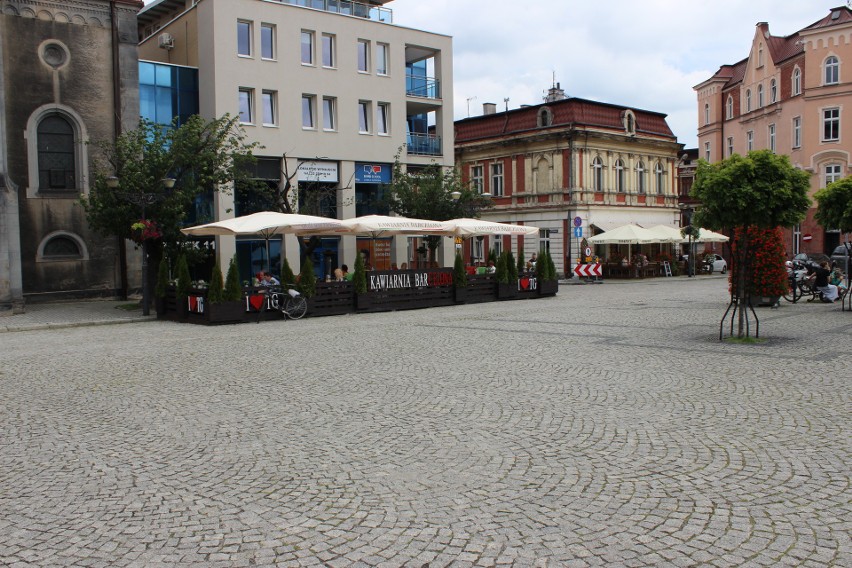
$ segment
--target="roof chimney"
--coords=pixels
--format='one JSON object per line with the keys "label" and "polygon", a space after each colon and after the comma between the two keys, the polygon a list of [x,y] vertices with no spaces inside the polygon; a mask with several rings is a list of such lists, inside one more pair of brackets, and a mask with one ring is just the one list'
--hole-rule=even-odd
{"label": "roof chimney", "polygon": [[491,115],[496,114],[496,103],[483,103],[483,114],[486,115]]}

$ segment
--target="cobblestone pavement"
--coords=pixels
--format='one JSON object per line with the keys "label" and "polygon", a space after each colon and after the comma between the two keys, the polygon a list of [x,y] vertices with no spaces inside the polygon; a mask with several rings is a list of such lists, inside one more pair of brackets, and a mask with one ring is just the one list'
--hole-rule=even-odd
{"label": "cobblestone pavement", "polygon": [[708,277],[562,287],[557,298],[209,328],[160,322],[5,333],[0,336],[0,561],[2,566],[629,566],[852,566],[852,490],[850,486],[850,336],[852,317],[837,305],[801,304],[759,309],[761,346],[719,343],[717,325],[726,305],[726,280]]}

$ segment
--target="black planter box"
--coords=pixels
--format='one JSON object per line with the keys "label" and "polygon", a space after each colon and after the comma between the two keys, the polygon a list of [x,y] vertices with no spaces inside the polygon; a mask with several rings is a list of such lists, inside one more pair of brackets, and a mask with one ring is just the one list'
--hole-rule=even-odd
{"label": "black planter box", "polygon": [[497,289],[497,295],[498,299],[502,300],[517,299],[518,295],[518,284],[516,280],[515,282],[503,283],[498,282]]}
{"label": "black planter box", "polygon": [[206,304],[205,311],[206,322],[211,325],[233,323],[240,323],[244,321],[246,317],[245,301],[228,301],[214,304]]}
{"label": "black planter box", "polygon": [[537,287],[539,296],[551,296],[555,295],[558,291],[558,281],[555,280],[551,281],[543,281],[539,280],[537,283]]}
{"label": "black planter box", "polygon": [[455,303],[464,303],[467,301],[468,291],[466,287],[454,287],[454,299]]}

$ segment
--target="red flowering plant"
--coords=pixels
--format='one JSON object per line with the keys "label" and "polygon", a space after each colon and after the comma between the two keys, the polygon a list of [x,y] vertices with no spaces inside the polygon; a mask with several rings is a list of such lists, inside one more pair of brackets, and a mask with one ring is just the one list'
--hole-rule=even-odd
{"label": "red flowering plant", "polygon": [[145,241],[158,239],[163,236],[154,220],[142,219],[131,224],[131,239],[135,242],[139,244]]}
{"label": "red flowering plant", "polygon": [[749,253],[743,266],[735,262],[731,268],[729,279],[731,286],[738,281],[739,270],[744,270],[745,282],[745,288],[748,294],[753,297],[775,297],[783,295],[787,291],[788,279],[785,264],[786,255],[781,228],[761,228],[753,226],[746,228],[738,228],[734,230],[734,237],[731,241],[732,256],[737,257],[739,244],[747,241],[749,250],[744,252]]}

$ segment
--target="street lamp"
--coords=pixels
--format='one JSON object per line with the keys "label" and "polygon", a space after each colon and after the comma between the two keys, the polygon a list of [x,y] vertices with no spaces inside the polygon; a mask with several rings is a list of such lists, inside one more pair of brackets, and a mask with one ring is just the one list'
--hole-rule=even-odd
{"label": "street lamp", "polygon": [[[478,209],[475,203],[471,200],[461,204],[464,217],[473,217]],[[472,266],[476,255],[476,246],[473,240],[471,240],[470,262]],[[449,194],[454,202],[459,203],[462,193],[458,191],[453,191]],[[493,196],[488,192],[483,192],[478,195],[487,200]],[[479,244],[484,240],[483,236],[477,237]]]}
{"label": "street lamp", "polygon": [[[148,260],[147,239],[142,239],[142,312],[144,316],[148,316],[150,312],[150,294],[148,278]],[[141,219],[145,221],[145,209],[147,205],[151,205],[166,198],[168,195],[161,193],[131,193],[123,192],[122,197],[132,204],[141,207]],[[106,185],[111,189],[118,189],[120,182],[119,178],[115,176],[111,176],[106,179]],[[175,178],[165,178],[160,181],[166,190],[170,190],[175,187]]]}
{"label": "street lamp", "polygon": [[692,219],[695,209],[689,205],[682,202],[679,207],[683,213],[681,225],[683,227],[685,222],[688,236],[688,248],[689,252],[688,263],[688,277],[693,277],[695,269],[694,236],[694,229],[692,225]]}

